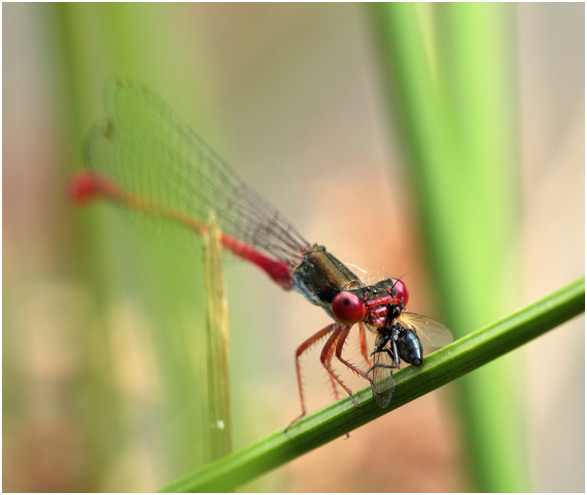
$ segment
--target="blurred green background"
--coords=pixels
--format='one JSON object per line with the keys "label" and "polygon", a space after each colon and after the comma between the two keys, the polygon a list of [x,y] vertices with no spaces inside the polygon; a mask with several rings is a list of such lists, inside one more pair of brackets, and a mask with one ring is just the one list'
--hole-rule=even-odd
{"label": "blurred green background", "polygon": [[[132,229],[106,204],[78,210],[67,201],[68,177],[84,166],[80,151],[88,128],[102,116],[101,89],[111,75],[135,78],[153,89],[257,190],[277,206],[308,240],[325,244],[335,255],[366,270],[365,281],[403,275],[411,291],[410,310],[445,320],[457,335],[472,331],[584,274],[584,4],[434,5],[270,4],[3,4],[3,491],[152,491],[204,465],[207,454],[205,323],[202,254]],[[250,491],[584,491],[584,318],[569,323],[448,388],[422,398],[245,486]],[[226,256],[234,443],[237,449],[287,424],[299,411],[293,361],[295,346],[328,323],[328,317],[297,294],[284,293],[254,268]],[[333,400],[316,351],[303,362],[311,411]],[[354,388],[365,384],[344,376]]]}

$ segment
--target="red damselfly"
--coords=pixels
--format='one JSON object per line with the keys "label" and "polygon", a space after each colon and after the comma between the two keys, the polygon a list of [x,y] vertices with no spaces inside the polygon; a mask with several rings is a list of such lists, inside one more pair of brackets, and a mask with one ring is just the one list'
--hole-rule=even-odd
{"label": "red damselfly", "polygon": [[[207,230],[206,219],[212,209],[222,232],[221,243],[225,249],[257,266],[285,290],[297,289],[313,304],[322,307],[334,321],[302,343],[295,352],[295,366],[302,412],[292,423],[307,414],[302,385],[300,356],[319,340],[327,338],[320,355],[320,361],[328,373],[336,398],[339,398],[337,384],[345,390],[354,404],[358,406],[350,389],[335,372],[332,363],[334,358],[370,383],[377,405],[387,407],[394,387],[392,372],[402,361],[419,366],[422,361],[422,346],[440,347],[452,341],[452,335],[444,325],[426,317],[407,312],[408,290],[401,280],[390,278],[371,285],[365,284],[346,266],[320,245],[308,243],[274,207],[242,181],[228,165],[190,129],[163,101],[142,85],[117,78],[107,83],[104,96],[106,118],[92,130],[86,143],[85,158],[88,169],[75,177],[70,184],[71,197],[78,203],[86,203],[98,198],[106,199],[139,214],[201,234]],[[364,371],[344,359],[342,350],[351,329],[355,324],[358,328],[361,353],[370,370]],[[370,356],[367,349],[366,331],[377,334],[374,351]]]}

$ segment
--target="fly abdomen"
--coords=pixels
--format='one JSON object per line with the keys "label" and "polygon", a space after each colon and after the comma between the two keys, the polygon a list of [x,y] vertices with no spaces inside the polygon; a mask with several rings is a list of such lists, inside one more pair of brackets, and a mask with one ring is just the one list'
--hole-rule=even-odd
{"label": "fly abdomen", "polygon": [[421,343],[417,335],[414,331],[402,327],[402,330],[398,336],[397,346],[399,355],[402,360],[412,365],[419,366],[422,364],[423,356],[423,351]]}

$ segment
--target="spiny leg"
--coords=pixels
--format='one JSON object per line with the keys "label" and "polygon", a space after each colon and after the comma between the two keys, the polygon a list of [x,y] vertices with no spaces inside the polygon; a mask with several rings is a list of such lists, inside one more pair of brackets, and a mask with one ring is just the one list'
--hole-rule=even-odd
{"label": "spiny leg", "polygon": [[[331,367],[331,362],[334,356],[335,349],[334,345],[329,346],[325,355],[324,352],[328,345],[328,341],[322,350],[321,359],[324,354],[324,361]],[[331,373],[329,371],[328,376],[333,389],[335,399],[337,402],[340,398],[340,396],[337,385],[337,382]]]}
{"label": "spiny leg", "polygon": [[346,330],[347,335],[348,333],[349,327],[345,325],[344,326],[338,325],[338,327],[329,338],[324,347],[321,354],[320,359],[323,365],[328,372],[347,393],[356,407],[361,407],[355,400],[349,387],[345,385],[334,371],[331,364],[332,356],[332,352],[342,332]]}
{"label": "spiny leg", "polygon": [[360,349],[361,353],[367,364],[370,369],[373,365],[373,363],[369,357],[367,347],[366,335],[366,331],[365,326],[363,322],[359,322],[359,329]]}
{"label": "spiny leg", "polygon": [[297,349],[295,355],[295,362],[299,396],[302,411],[300,415],[295,418],[288,426],[285,431],[286,433],[294,423],[306,415],[305,401],[304,401],[302,377],[301,373],[300,356],[314,344],[334,330],[337,324],[330,324],[303,342]]}
{"label": "spiny leg", "polygon": [[352,327],[347,327],[342,330],[339,337],[336,348],[336,356],[338,360],[358,375],[366,379],[371,383],[372,379],[366,375],[363,371],[359,369],[349,362],[342,357],[342,352],[344,344]]}

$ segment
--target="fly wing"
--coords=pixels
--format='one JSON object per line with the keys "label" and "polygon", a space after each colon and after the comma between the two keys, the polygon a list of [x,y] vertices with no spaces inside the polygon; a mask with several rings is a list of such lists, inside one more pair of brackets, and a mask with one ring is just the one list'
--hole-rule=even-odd
{"label": "fly wing", "polygon": [[[389,351],[389,343],[387,343],[385,348],[380,351],[374,353],[374,363],[372,369],[372,390],[375,403],[381,408],[385,408],[389,405],[395,386],[395,382],[393,378],[393,369],[397,367],[392,358]],[[382,339],[382,335],[378,333],[374,348],[377,349]]]}
{"label": "fly wing", "polygon": [[400,316],[396,320],[403,326],[415,331],[423,347],[437,349],[445,346],[453,342],[454,338],[450,330],[444,325],[438,321],[422,315],[406,312],[402,312]]}

